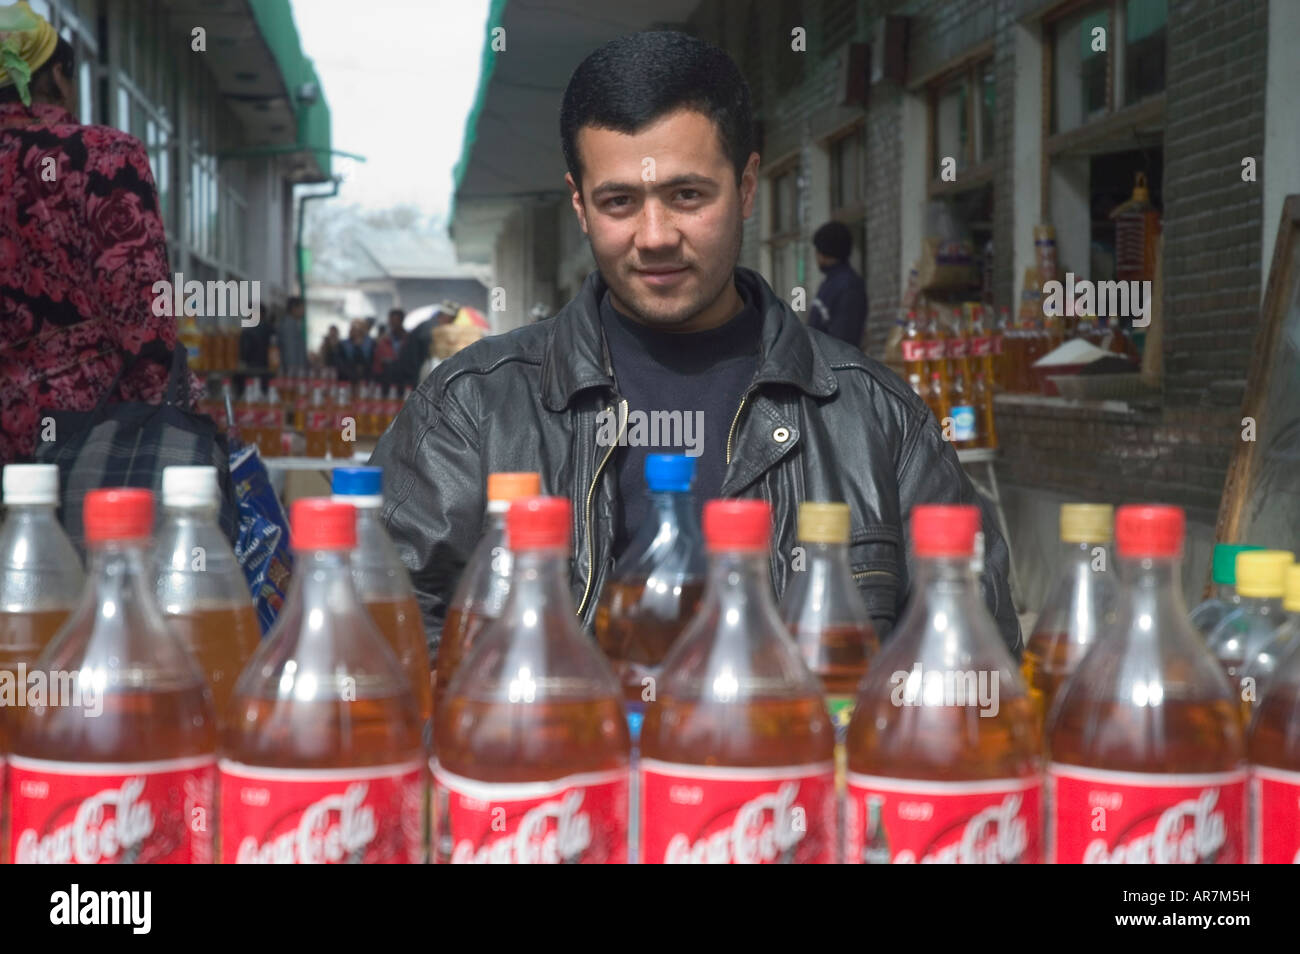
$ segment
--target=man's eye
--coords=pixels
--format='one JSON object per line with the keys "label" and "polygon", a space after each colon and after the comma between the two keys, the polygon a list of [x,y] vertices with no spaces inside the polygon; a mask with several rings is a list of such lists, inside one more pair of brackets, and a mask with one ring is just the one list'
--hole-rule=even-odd
{"label": "man's eye", "polygon": [[607,200],[605,204],[607,208],[622,208],[631,202],[630,197],[626,196],[615,196]]}
{"label": "man's eye", "polygon": [[687,201],[692,201],[701,197],[701,193],[697,190],[691,189],[683,189],[678,192],[678,197]]}

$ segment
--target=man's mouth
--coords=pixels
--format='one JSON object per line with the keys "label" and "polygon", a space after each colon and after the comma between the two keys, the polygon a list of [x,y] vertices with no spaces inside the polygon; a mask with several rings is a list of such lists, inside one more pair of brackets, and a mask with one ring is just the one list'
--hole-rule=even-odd
{"label": "man's mouth", "polygon": [[653,287],[664,287],[674,284],[684,278],[690,270],[688,266],[657,266],[649,268],[639,268],[635,270],[643,282]]}

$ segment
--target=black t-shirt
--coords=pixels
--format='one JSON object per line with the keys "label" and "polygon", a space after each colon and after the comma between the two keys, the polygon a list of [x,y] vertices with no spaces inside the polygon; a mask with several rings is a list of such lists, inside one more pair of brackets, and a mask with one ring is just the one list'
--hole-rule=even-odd
{"label": "black t-shirt", "polygon": [[644,463],[648,453],[686,454],[695,458],[696,470],[693,488],[697,504],[718,496],[726,474],[726,444],[733,419],[757,369],[761,343],[761,315],[738,284],[745,305],[737,315],[719,327],[696,333],[669,333],[642,325],[614,309],[608,291],[601,302],[600,314],[619,392],[628,401],[628,423],[624,430],[624,442],[615,452],[621,507],[613,550],[616,560],[621,556],[647,514]]}

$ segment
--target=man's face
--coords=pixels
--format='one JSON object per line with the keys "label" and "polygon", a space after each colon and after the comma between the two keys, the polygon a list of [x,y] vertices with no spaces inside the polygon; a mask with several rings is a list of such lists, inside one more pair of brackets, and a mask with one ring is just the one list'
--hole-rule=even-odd
{"label": "man's face", "polygon": [[699,112],[683,109],[665,115],[634,135],[586,126],[578,132],[577,149],[582,165],[582,191],[577,190],[571,176],[566,176],[579,222],[588,237],[595,261],[620,310],[644,323],[670,330],[684,328],[726,290],[739,257],[743,221],[751,215],[757,182],[758,154],[751,155],[739,186],[714,122]]}

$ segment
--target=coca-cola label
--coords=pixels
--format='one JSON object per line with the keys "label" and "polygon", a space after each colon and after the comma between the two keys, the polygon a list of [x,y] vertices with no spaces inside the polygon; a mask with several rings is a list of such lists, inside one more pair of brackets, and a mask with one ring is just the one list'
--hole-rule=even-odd
{"label": "coca-cola label", "polygon": [[626,768],[604,772],[578,774],[541,782],[505,783],[480,782],[448,772],[434,762],[434,860],[441,864],[625,864],[628,857],[630,771]]}
{"label": "coca-cola label", "polygon": [[306,429],[315,431],[326,430],[330,427],[331,416],[330,412],[326,411],[315,410],[309,412],[306,416]]}
{"label": "coca-cola label", "polygon": [[1107,771],[1053,762],[1049,767],[1049,860],[1055,863],[1199,864],[1216,863],[1241,863],[1245,861],[1246,770],[1201,774],[1134,773]]}
{"label": "coca-cola label", "polygon": [[1041,863],[1041,781],[1040,777],[952,782],[898,779],[849,773],[846,807],[845,863],[883,863],[996,864]]}
{"label": "coca-cola label", "polygon": [[12,798],[9,825],[9,861],[13,863],[74,864],[210,863],[212,859],[213,799],[216,760],[212,755],[141,763],[69,763],[13,756],[9,760],[9,785]]}
{"label": "coca-cola label", "polygon": [[924,339],[924,354],[927,361],[939,361],[943,359],[945,355],[945,341],[942,339]]}
{"label": "coca-cola label", "polygon": [[1000,334],[993,336],[993,353],[1000,356],[1003,352],[1003,348],[1004,336]]}
{"label": "coca-cola label", "polygon": [[969,354],[970,348],[970,343],[968,339],[959,337],[955,337],[948,340],[947,347],[947,354],[949,358],[954,358],[959,359],[964,358]]}
{"label": "coca-cola label", "polygon": [[419,863],[422,859],[423,762],[334,769],[282,769],[257,767],[224,760],[220,763],[222,846],[222,863],[340,864],[345,863],[390,864]]}
{"label": "coca-cola label", "polygon": [[799,863],[833,863],[836,825],[833,761],[787,767],[742,768],[694,765],[643,759],[641,763],[640,806],[643,822],[640,857],[643,863]]}
{"label": "coca-cola label", "polygon": [[903,360],[910,362],[917,361],[921,361],[925,359],[925,347],[923,341],[916,339],[905,339],[901,341],[901,351]]}
{"label": "coca-cola label", "polygon": [[1274,864],[1300,864],[1300,773],[1258,766],[1252,770],[1252,858],[1255,863]]}
{"label": "coca-cola label", "polygon": [[994,353],[994,345],[993,338],[988,336],[971,338],[971,355],[978,357],[983,357]]}

